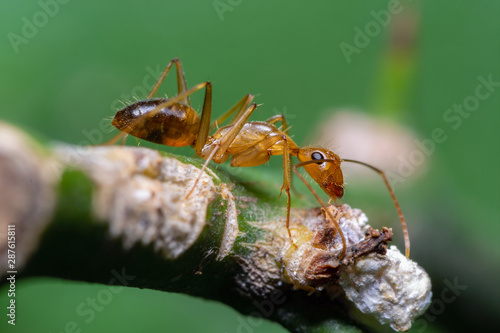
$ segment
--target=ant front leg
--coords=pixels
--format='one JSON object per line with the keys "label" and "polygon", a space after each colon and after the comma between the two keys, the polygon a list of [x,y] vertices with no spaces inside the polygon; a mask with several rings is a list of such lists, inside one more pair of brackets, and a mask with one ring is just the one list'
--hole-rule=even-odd
{"label": "ant front leg", "polygon": [[[280,114],[278,115],[273,116],[266,120],[266,122],[274,125],[276,123],[281,121],[282,125],[281,127],[281,131],[288,135],[289,128],[287,124],[287,122],[284,115]],[[297,191],[294,185],[293,178],[290,178],[290,187],[294,194],[295,195],[300,198],[303,199],[305,196]],[[289,160],[289,164],[292,165],[292,157],[290,156]]]}
{"label": "ant front leg", "polygon": [[342,241],[343,247],[339,260],[343,258],[346,252],[346,241],[343,233],[338,223],[336,218],[327,207],[323,200],[319,196],[317,193],[301,174],[298,172],[297,168],[308,164],[315,163],[328,162],[333,163],[336,161],[329,159],[319,159],[317,160],[312,160],[301,162],[293,166],[293,170],[295,174],[299,177],[308,188],[315,197],[320,204],[323,209],[334,224],[335,227],[338,231],[341,237]]}
{"label": "ant front leg", "polygon": [[284,144],[283,145],[283,176],[284,178],[281,192],[284,189],[287,195],[287,214],[286,227],[292,244],[296,247],[293,241],[291,233],[289,226],[290,217],[291,203],[290,189],[291,185],[291,171],[290,173],[291,158],[289,152],[289,147],[287,138],[286,133],[283,137]]}

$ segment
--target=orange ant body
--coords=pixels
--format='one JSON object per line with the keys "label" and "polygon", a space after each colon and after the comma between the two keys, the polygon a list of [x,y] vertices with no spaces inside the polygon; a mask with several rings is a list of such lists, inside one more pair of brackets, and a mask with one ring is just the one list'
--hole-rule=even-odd
{"label": "orange ant body", "polygon": [[[211,160],[217,163],[222,163],[231,157],[230,164],[234,167],[245,167],[261,165],[267,162],[272,155],[283,155],[283,166],[284,176],[282,189],[287,193],[287,219],[286,225],[290,239],[293,239],[289,228],[290,210],[291,156],[296,156],[300,162],[293,166],[293,170],[314,195],[335,225],[342,239],[343,249],[340,258],[344,256],[346,249],[345,239],[336,219],[330,212],[317,193],[297,170],[298,167],[303,167],[329,197],[331,201],[342,197],[344,193],[343,175],[340,166],[341,162],[354,162],[371,168],[382,176],[399,213],[405,237],[406,256],[409,257],[410,243],[405,221],[398,203],[383,171],[365,163],[353,160],[342,159],[330,150],[318,147],[307,147],[301,148],[289,137],[286,119],[281,115],[274,116],[263,122],[247,121],[257,106],[255,103],[251,104],[253,97],[250,93],[244,97],[211,125],[212,88],[210,82],[204,82],[188,90],[180,60],[174,58],[167,66],[145,100],[138,101],[117,112],[111,123],[122,132],[110,141],[110,143],[118,141],[120,137],[130,135],[152,142],[175,147],[192,145],[198,155],[206,161],[200,172],[200,176]],[[178,94],[171,98],[152,98],[167,75],[173,64],[176,65]],[[205,97],[200,118],[191,106],[189,95],[205,87]],[[225,120],[234,112],[237,112],[229,125],[219,128],[212,136],[208,136],[209,130]],[[276,122],[281,122],[283,130],[275,126]],[[199,176],[192,189],[187,193],[189,197],[200,177]]]}

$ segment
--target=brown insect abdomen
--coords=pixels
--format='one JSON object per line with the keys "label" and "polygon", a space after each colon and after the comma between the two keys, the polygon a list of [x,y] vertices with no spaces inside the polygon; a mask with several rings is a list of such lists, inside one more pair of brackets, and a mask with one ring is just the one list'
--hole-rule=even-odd
{"label": "brown insect abdomen", "polygon": [[160,99],[153,99],[136,102],[117,112],[111,124],[120,130],[138,138],[155,143],[176,147],[193,145],[200,126],[200,121],[199,117],[193,109],[183,104],[176,103],[166,108],[161,109],[157,114],[149,117],[147,114],[154,110],[159,105],[167,100],[162,98]]}

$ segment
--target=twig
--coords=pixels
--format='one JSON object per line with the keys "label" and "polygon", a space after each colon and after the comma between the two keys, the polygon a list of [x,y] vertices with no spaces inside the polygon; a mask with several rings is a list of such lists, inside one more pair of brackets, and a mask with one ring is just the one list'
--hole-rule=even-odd
{"label": "twig", "polygon": [[[246,315],[266,318],[280,323],[292,332],[331,331],[382,330],[382,326],[372,323],[370,315],[400,331],[409,329],[412,320],[424,311],[430,302],[430,280],[418,265],[402,256],[396,248],[387,249],[387,242],[391,240],[392,230],[385,228],[381,232],[371,229],[363,212],[345,205],[328,207],[331,216],[320,209],[293,209],[291,218],[292,244],[285,228],[284,207],[278,199],[269,202],[264,183],[257,192],[221,171],[204,173],[190,197],[185,197],[200,172],[198,166],[180,161],[181,157],[163,156],[155,150],[119,146],[97,147],[84,147],[61,145],[45,148],[17,129],[0,123],[0,228],[7,231],[7,225],[16,225],[16,270],[22,272],[21,276],[47,276],[59,278],[185,293],[224,302]],[[340,260],[342,241],[335,228],[337,222],[346,236],[347,254]],[[7,255],[6,236],[0,239],[0,253]],[[6,261],[1,261],[0,274],[7,272]],[[415,288],[420,288],[418,298],[413,298]],[[378,287],[379,296],[372,300]],[[339,217],[334,222],[327,216]],[[396,293],[388,294],[388,288]]]}

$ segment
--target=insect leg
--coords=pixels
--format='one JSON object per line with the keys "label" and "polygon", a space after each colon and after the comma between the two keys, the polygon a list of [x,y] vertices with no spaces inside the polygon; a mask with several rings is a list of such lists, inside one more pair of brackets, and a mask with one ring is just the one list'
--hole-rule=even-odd
{"label": "insect leg", "polygon": [[[150,92],[147,96],[148,99],[154,96],[170,70],[173,64],[175,64],[176,68],[177,75],[177,79],[178,95],[188,90],[187,85],[182,66],[181,61],[177,58],[175,58],[169,62],[162,73],[158,79]],[[187,95],[186,97],[180,100],[181,103],[191,106],[190,99]]]}
{"label": "insect leg", "polygon": [[286,226],[290,239],[292,243],[296,248],[296,246],[293,242],[292,236],[289,227],[290,216],[291,202],[290,189],[291,183],[290,178],[291,180],[291,172],[290,168],[291,162],[291,158],[289,154],[289,149],[287,137],[286,135],[283,135],[284,144],[283,147],[283,183],[281,191],[284,189],[287,195],[287,213]]}
{"label": "insect leg", "polygon": [[341,259],[345,256],[346,248],[346,243],[345,238],[341,229],[336,219],[327,208],[326,205],[313,188],[306,180],[298,171],[297,168],[311,163],[326,162],[330,162],[332,163],[336,161],[328,159],[321,159],[319,160],[312,160],[301,162],[293,166],[293,171],[304,183],[315,197],[334,224],[338,231],[340,235],[342,240],[343,248],[339,259]]}
{"label": "insect leg", "polygon": [[166,108],[184,99],[193,93],[197,91],[207,87],[211,82],[204,82],[195,86],[188,90],[178,94],[178,95],[169,99],[155,107],[154,109],[149,112],[144,114],[136,119],[127,127],[127,131],[124,130],[107,142],[103,145],[110,145],[114,144],[136,127],[141,125],[148,119],[154,116],[164,108]]}
{"label": "insect leg", "polygon": [[155,83],[151,90],[147,96],[147,98],[149,98],[153,97],[166,77],[172,66],[174,60],[171,60],[166,66],[164,70],[160,76]]}
{"label": "insect leg", "polygon": [[204,100],[201,117],[200,123],[200,127],[197,136],[195,146],[195,150],[198,156],[201,156],[202,150],[207,140],[210,127],[210,122],[212,107],[212,86],[210,82],[206,87]]}
{"label": "insect leg", "polygon": [[271,117],[265,121],[271,124],[275,124],[277,122],[281,121],[282,125],[281,131],[288,135],[288,127],[287,122],[284,116],[284,115],[279,114]]}
{"label": "insect leg", "polygon": [[223,122],[229,118],[234,112],[238,111],[237,113],[230,124],[232,124],[237,120],[250,104],[253,99],[253,95],[249,94],[245,96],[238,102],[226,112],[212,123],[211,128],[216,128]]}
{"label": "insect leg", "polygon": [[[202,157],[202,150],[205,145],[207,141],[208,135],[210,128],[211,109],[212,103],[212,94],[211,85],[206,87],[207,88],[201,116],[201,120],[199,132],[196,141],[195,149],[198,156]],[[232,107],[220,118],[215,121],[214,124],[218,122],[220,123],[220,119],[225,116],[224,120],[233,113],[237,112],[233,120],[233,122],[237,121],[241,116],[243,112],[247,109],[251,102],[253,97],[250,93],[244,97]]]}
{"label": "insect leg", "polygon": [[[289,128],[287,124],[287,122],[284,116],[284,115],[279,114],[271,117],[265,121],[267,122],[274,125],[276,123],[280,121],[281,121],[282,125],[281,127],[281,131],[288,135],[288,132]],[[300,193],[296,190],[294,185],[293,178],[290,178],[290,187],[293,192],[297,197],[304,198],[304,195]],[[292,164],[292,156],[290,154],[289,162],[291,166]]]}
{"label": "insect leg", "polygon": [[[277,155],[279,154],[283,154],[283,183],[281,193],[284,189],[287,196],[287,213],[286,226],[290,239],[293,243],[291,232],[289,226],[291,203],[290,187],[291,183],[291,173],[290,169],[291,161],[289,150],[289,139],[286,134],[282,133],[281,135],[276,135],[268,136],[257,142],[251,147],[232,156],[231,161],[231,166],[240,167],[260,165],[266,163],[270,158],[271,154]],[[278,152],[268,150],[277,143],[281,148]]]}
{"label": "insect leg", "polygon": [[[194,184],[191,189],[187,194],[186,198],[188,198],[193,191],[198,182],[207,166],[210,161],[214,159],[217,155],[220,156],[224,154],[229,146],[234,140],[241,129],[257,106],[254,102],[250,107],[249,107],[240,115],[241,112],[238,112],[239,117],[236,122],[233,126],[226,134],[226,135],[216,142],[211,144],[213,146],[212,150],[208,156],[206,157],[206,161],[201,169],[199,174]],[[247,99],[247,101],[241,106],[246,108],[249,105],[246,103],[250,103],[251,99]]]}

